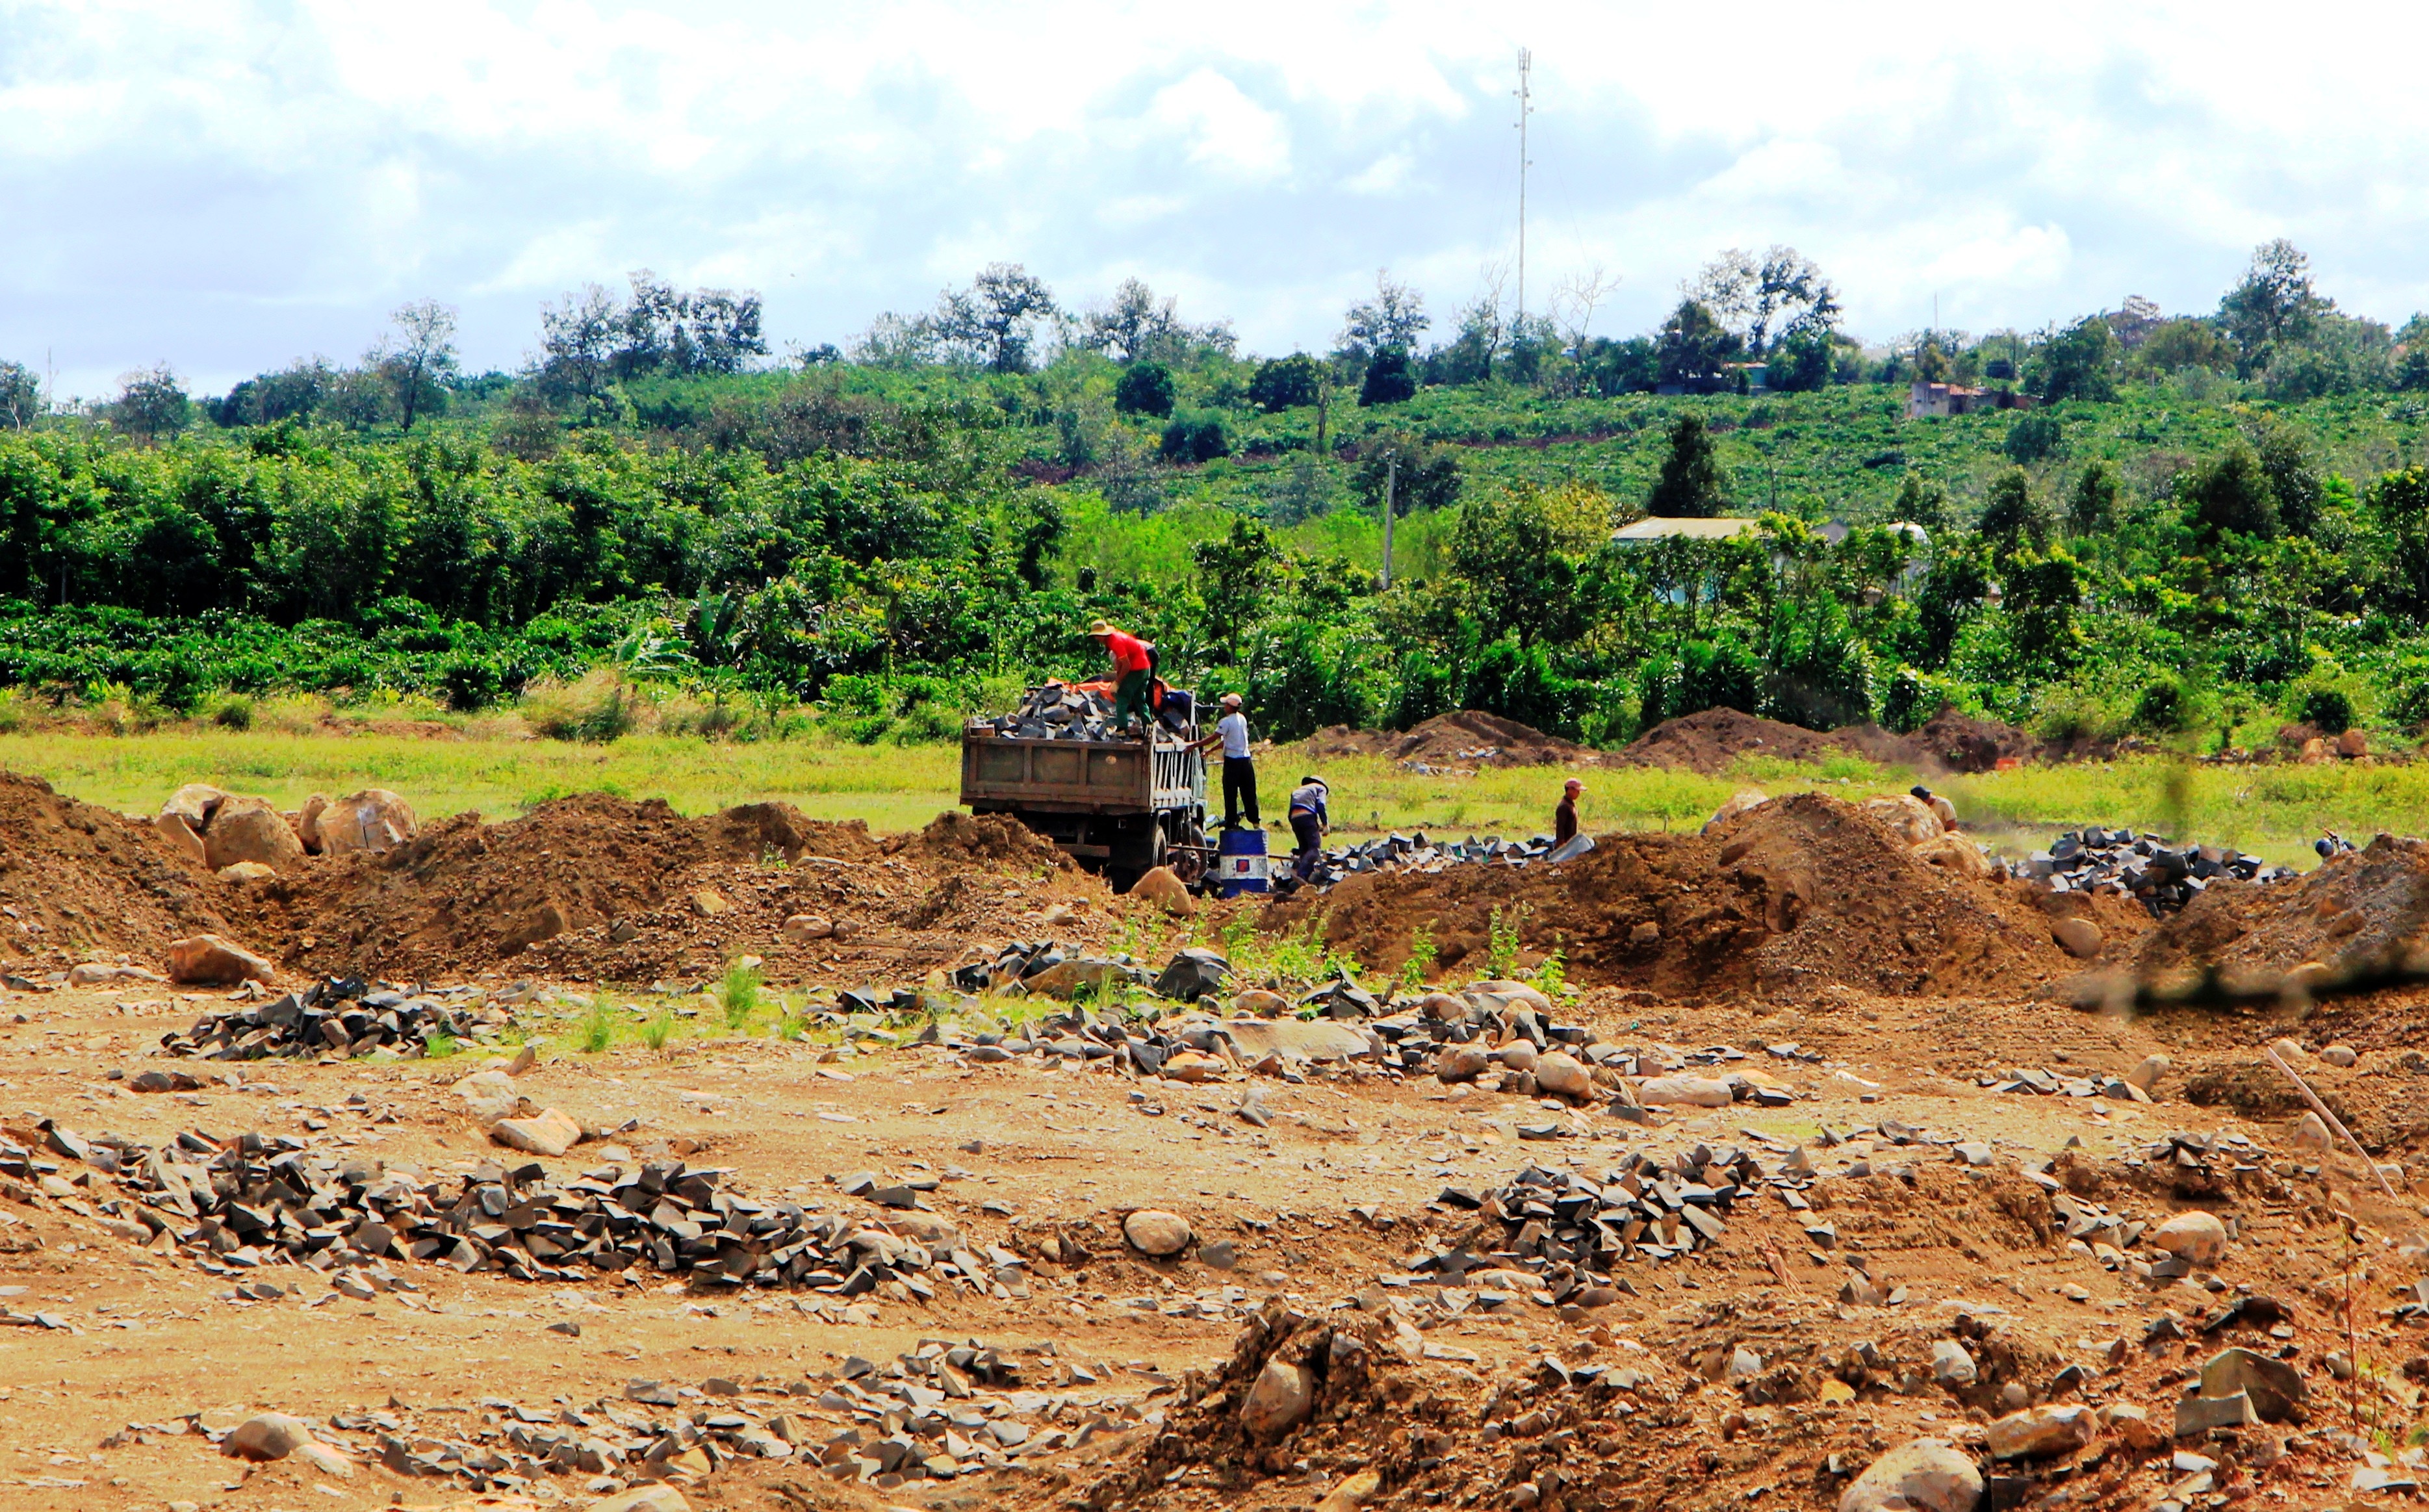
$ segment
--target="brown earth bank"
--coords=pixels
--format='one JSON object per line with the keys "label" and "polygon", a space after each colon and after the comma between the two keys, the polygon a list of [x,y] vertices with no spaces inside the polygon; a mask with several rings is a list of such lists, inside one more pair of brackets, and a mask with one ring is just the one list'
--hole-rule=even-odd
{"label": "brown earth bank", "polygon": [[1353,730],[1346,726],[1328,727],[1309,738],[1303,748],[1313,760],[1357,755],[1380,756],[1397,762],[1442,767],[1473,767],[1488,765],[1576,765],[1596,764],[1603,753],[1499,715],[1475,711],[1459,711],[1430,717],[1404,732]]}
{"label": "brown earth bank", "polygon": [[[2029,993],[2072,973],[2077,964],[2052,941],[2051,920],[2027,884],[1960,876],[1925,863],[1860,807],[1810,793],[1774,800],[1725,820],[1709,834],[1626,833],[1601,836],[1589,855],[1559,865],[1482,866],[1354,877],[1321,895],[1302,895],[1267,906],[1265,927],[1289,930],[1318,921],[1326,941],[1369,966],[1394,971],[1408,958],[1416,930],[1429,930],[1445,965],[1463,968],[1482,963],[1495,910],[1537,956],[1557,947],[1569,975],[1584,984],[1643,988],[1673,997],[1713,998],[1752,992],[1791,996],[1834,986],[1893,994]],[[2123,899],[2093,900],[2103,930],[2129,938],[2149,921]]]}

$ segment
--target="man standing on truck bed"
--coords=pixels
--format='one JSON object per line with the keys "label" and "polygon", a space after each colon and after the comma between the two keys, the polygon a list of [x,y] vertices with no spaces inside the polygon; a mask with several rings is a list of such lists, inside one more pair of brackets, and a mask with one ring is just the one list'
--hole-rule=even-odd
{"label": "man standing on truck bed", "polygon": [[1238,829],[1244,808],[1248,827],[1261,827],[1254,764],[1250,753],[1249,731],[1242,712],[1242,696],[1231,692],[1220,698],[1221,715],[1213,732],[1198,743],[1201,753],[1219,744],[1223,750],[1222,781],[1225,813],[1222,829]]}
{"label": "man standing on truck bed", "polygon": [[1288,817],[1297,846],[1294,869],[1302,881],[1310,877],[1322,846],[1321,835],[1329,829],[1328,787],[1318,777],[1304,776],[1301,784],[1292,792],[1289,802]]}
{"label": "man standing on truck bed", "polygon": [[1153,663],[1149,645],[1115,628],[1109,621],[1099,619],[1087,633],[1102,642],[1113,661],[1116,681],[1114,716],[1116,724],[1127,727],[1134,716],[1142,734],[1153,715]]}

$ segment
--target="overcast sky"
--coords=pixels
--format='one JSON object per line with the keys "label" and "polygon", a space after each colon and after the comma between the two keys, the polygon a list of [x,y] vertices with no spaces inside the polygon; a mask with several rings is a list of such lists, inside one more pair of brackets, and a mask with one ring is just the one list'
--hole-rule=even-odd
{"label": "overcast sky", "polygon": [[772,344],[848,343],[881,309],[915,310],[991,259],[1023,261],[1078,307],[1135,274],[1266,353],[1325,344],[1380,267],[1420,288],[1442,324],[1516,248],[1515,53],[1535,52],[1528,304],[1595,266],[1621,279],[1595,329],[1627,335],[1655,323],[1685,277],[1720,247],[1793,242],[1839,281],[1854,331],[1876,340],[1929,323],[2031,328],[2144,293],[2173,311],[2209,310],[2262,238],[2292,237],[2344,308],[2396,322],[2429,304],[2429,95],[2414,80],[2427,25],[2408,8],[2149,6],[1222,4],[606,5],[585,0],[117,4],[0,0],[0,356],[56,369],[59,394],[106,395],[125,370],[165,359],[204,390],[310,353],[355,359],[401,301],[430,296],[461,307],[467,365],[514,368],[532,347],[542,301],[646,266],[677,282],[760,288]]}

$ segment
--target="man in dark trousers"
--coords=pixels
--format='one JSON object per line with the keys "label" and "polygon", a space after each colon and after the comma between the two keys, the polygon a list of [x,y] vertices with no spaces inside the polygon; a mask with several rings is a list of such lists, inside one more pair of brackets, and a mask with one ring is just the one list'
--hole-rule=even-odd
{"label": "man in dark trousers", "polygon": [[1574,838],[1578,832],[1577,802],[1585,786],[1580,780],[1573,778],[1565,781],[1562,797],[1556,808],[1554,843],[1556,846]]}
{"label": "man in dark trousers", "polygon": [[1115,677],[1115,721],[1127,729],[1135,721],[1138,732],[1144,733],[1147,721],[1153,717],[1153,661],[1149,645],[1115,628],[1110,622],[1100,619],[1095,622],[1088,633],[1104,645],[1113,662]]}
{"label": "man in dark trousers", "polygon": [[1328,787],[1319,778],[1310,775],[1293,792],[1289,800],[1288,818],[1296,841],[1295,872],[1303,881],[1309,878],[1322,848],[1322,835],[1329,828]]}
{"label": "man in dark trousers", "polygon": [[1254,764],[1250,752],[1250,736],[1238,693],[1225,694],[1220,700],[1221,715],[1212,733],[1198,743],[1201,752],[1210,751],[1218,744],[1223,750],[1222,783],[1225,813],[1222,829],[1238,829],[1243,814],[1251,829],[1261,826]]}

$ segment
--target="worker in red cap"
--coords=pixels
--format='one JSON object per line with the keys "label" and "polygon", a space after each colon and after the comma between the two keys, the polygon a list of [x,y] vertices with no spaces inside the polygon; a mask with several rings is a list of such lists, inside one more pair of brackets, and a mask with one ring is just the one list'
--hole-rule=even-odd
{"label": "worker in red cap", "polygon": [[1098,619],[1087,633],[1100,641],[1113,660],[1115,677],[1115,720],[1127,727],[1134,716],[1142,733],[1152,715],[1153,660],[1149,644],[1116,629],[1109,621]]}

